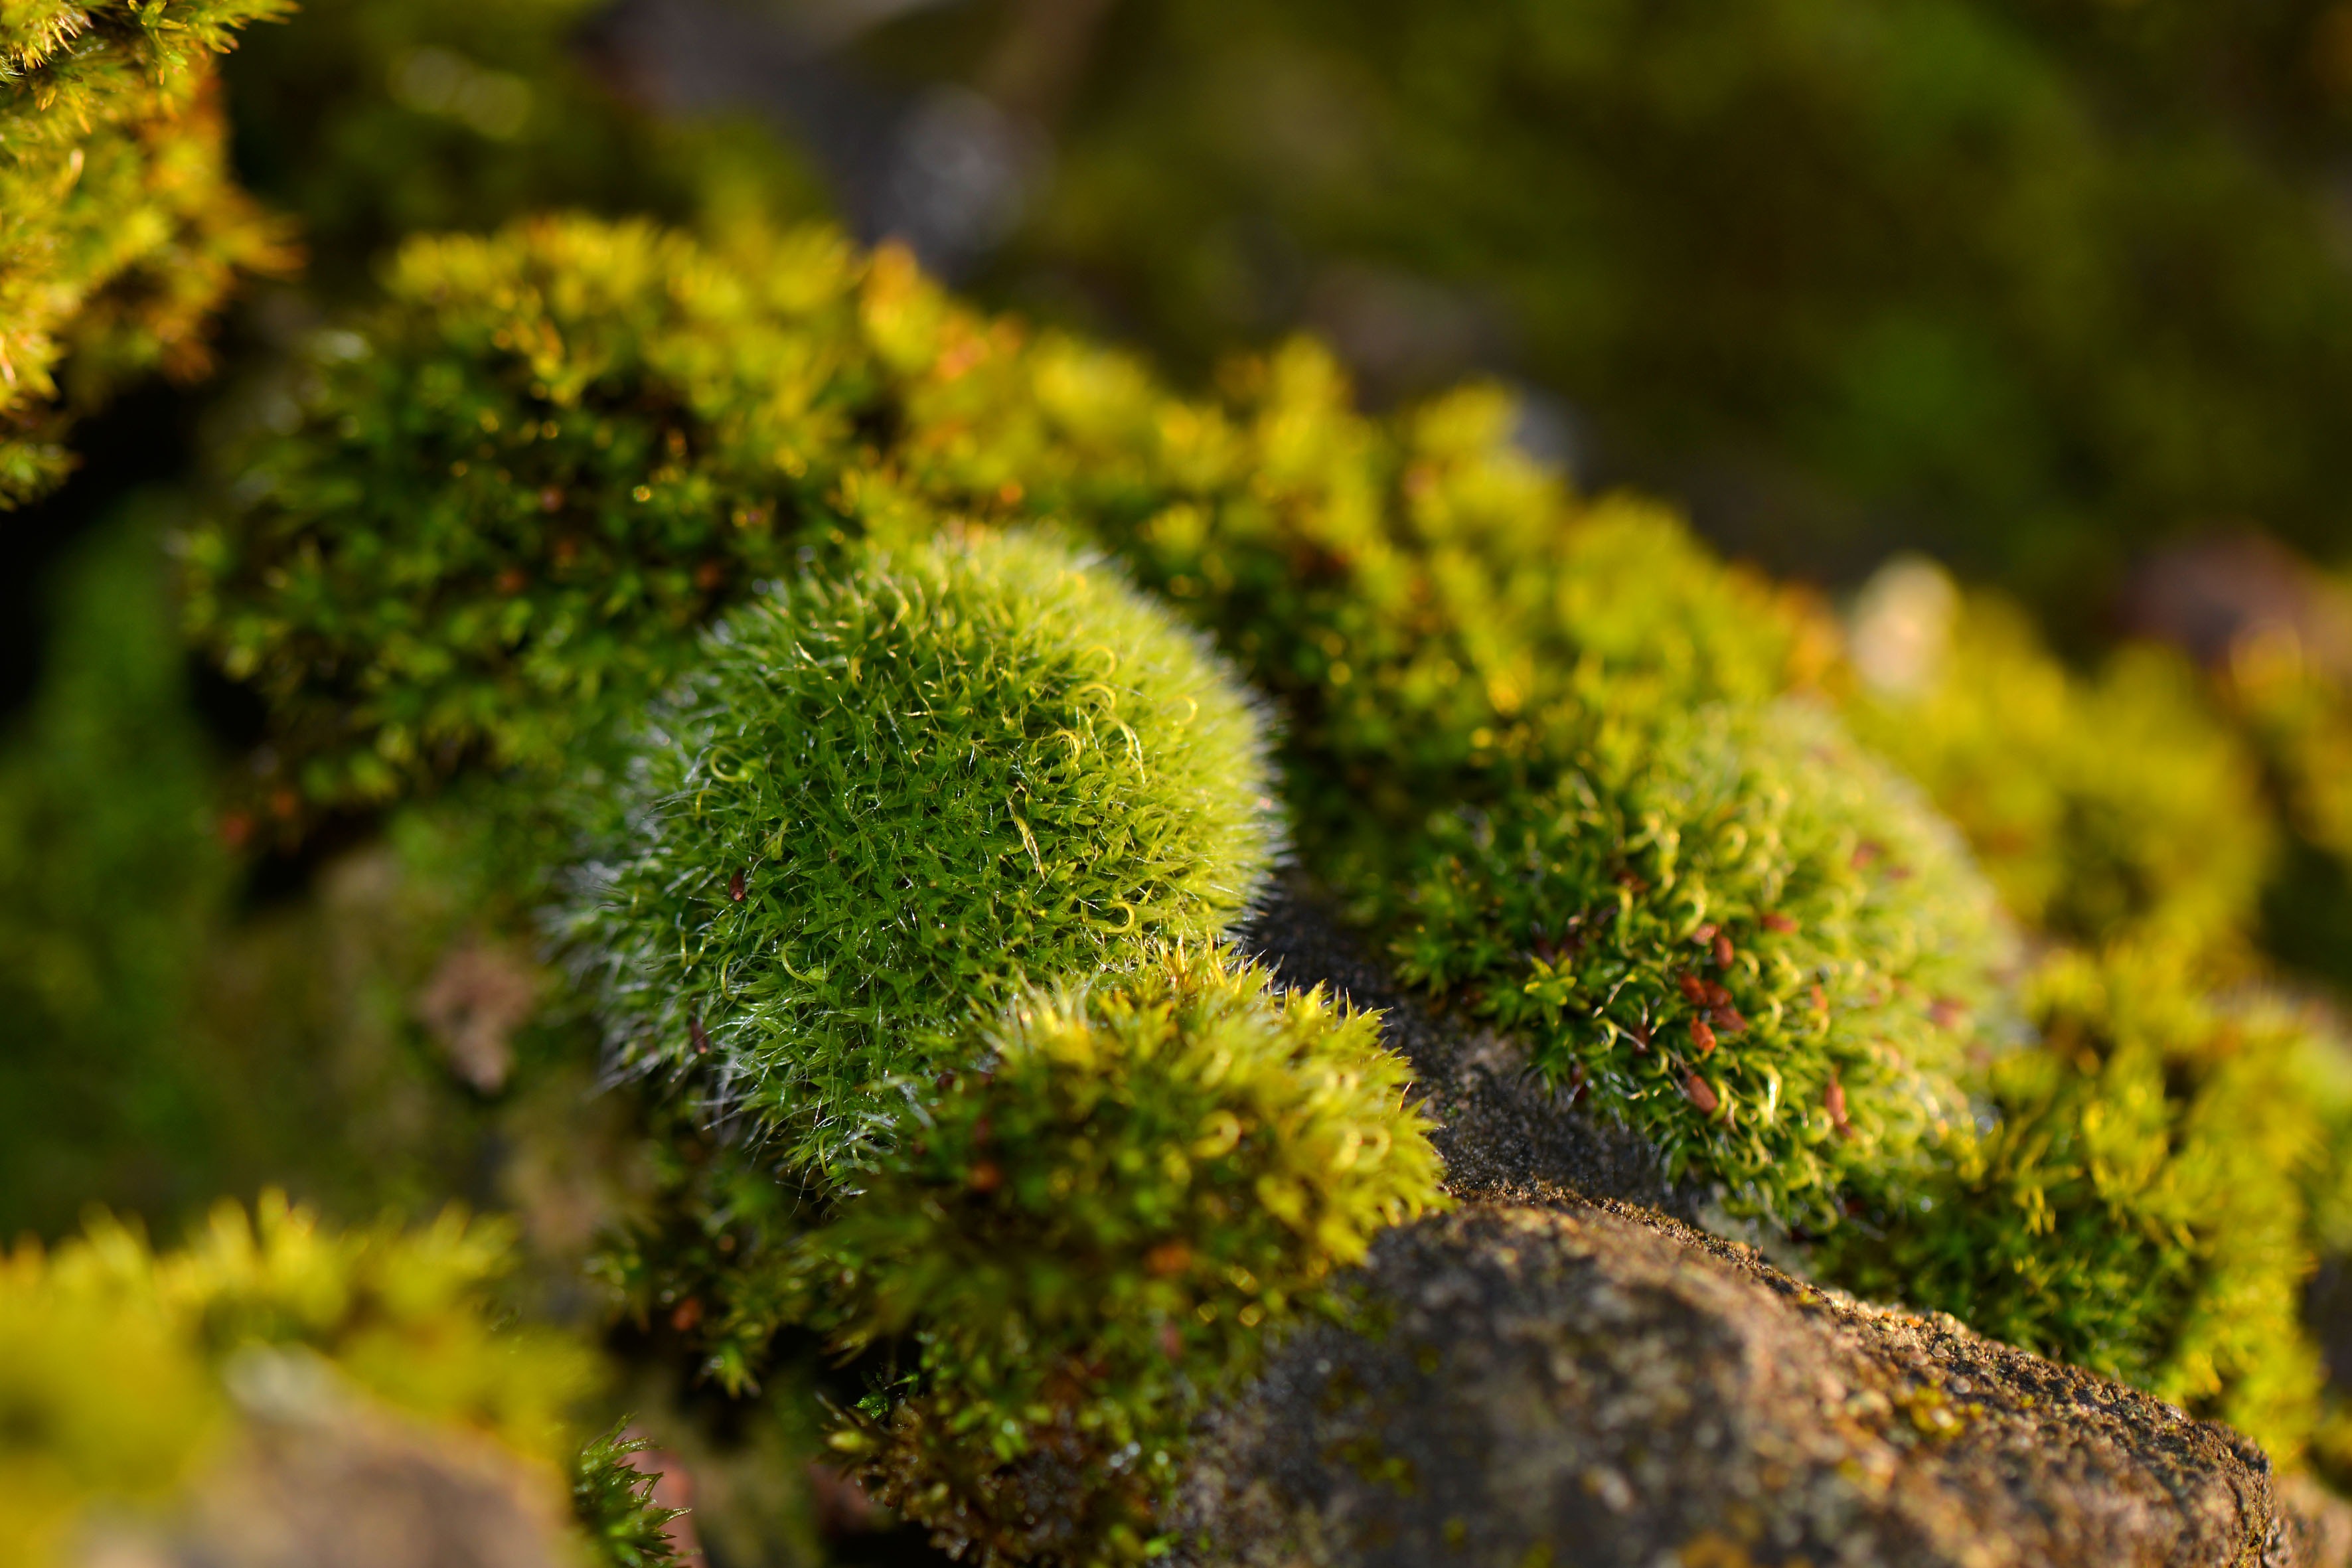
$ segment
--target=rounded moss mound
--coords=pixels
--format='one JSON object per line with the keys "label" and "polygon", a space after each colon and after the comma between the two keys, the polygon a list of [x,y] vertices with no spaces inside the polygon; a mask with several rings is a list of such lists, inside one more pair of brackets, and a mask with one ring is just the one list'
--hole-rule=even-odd
{"label": "rounded moss mound", "polygon": [[1804,704],[1652,709],[1598,680],[1586,691],[1584,741],[1549,786],[1520,790],[1485,808],[1440,813],[1413,848],[1409,929],[1397,941],[1402,970],[1529,1041],[1535,1064],[1556,1083],[1651,1138],[1675,1175],[1688,1170],[1720,1182],[1733,1208],[1793,1222],[1833,1223],[1850,1173],[1901,1166],[1968,1110],[1957,1080],[2007,950],[1993,898],[1950,833],[1902,782],[1855,749],[1826,715]]}
{"label": "rounded moss mound", "polygon": [[1990,1131],[1956,1127],[1937,1175],[1876,1204],[1822,1254],[1825,1273],[1863,1293],[1952,1313],[1985,1334],[2125,1380],[2254,1436],[2282,1466],[2294,1463],[2316,1425],[2322,1367],[2300,1316],[2304,1282],[2312,1268],[2311,1184],[2329,1134],[2325,1050],[2305,1019],[2280,1002],[2214,1003],[2176,950],[2129,946],[2097,956],[2064,952],[2043,966],[2026,989],[2042,1042],[1994,1064],[1990,1097],[1999,1120]]}
{"label": "rounded moss mound", "polygon": [[803,1245],[805,1277],[825,1298],[816,1315],[845,1349],[911,1331],[918,1354],[908,1396],[894,1407],[877,1400],[837,1443],[857,1448],[886,1500],[930,1526],[959,1557],[977,1543],[982,1560],[1141,1561],[1155,1501],[1175,1476],[1178,1447],[1201,1402],[1255,1369],[1271,1329],[1322,1304],[1332,1269],[1361,1260],[1374,1234],[1444,1202],[1424,1116],[1402,1100],[1409,1070],[1380,1044],[1376,1016],[1333,1008],[1320,992],[1270,994],[1265,973],[1213,952],[1169,952],[1093,988],[1025,994],[965,1041],[968,1060],[856,1196]]}
{"label": "rounded moss mound", "polygon": [[793,1160],[827,1171],[869,1147],[894,1118],[893,1079],[931,1070],[942,1031],[1018,981],[1076,978],[1130,959],[1146,939],[1210,942],[1243,913],[1278,846],[1259,713],[1202,645],[1102,563],[1041,538],[1013,534],[866,554],[836,577],[814,576],[742,609],[716,629],[699,667],[646,735],[634,772],[635,814],[572,925],[600,976],[608,1026],[627,1063],[702,1068],[720,1109],[745,1109],[783,1132]]}

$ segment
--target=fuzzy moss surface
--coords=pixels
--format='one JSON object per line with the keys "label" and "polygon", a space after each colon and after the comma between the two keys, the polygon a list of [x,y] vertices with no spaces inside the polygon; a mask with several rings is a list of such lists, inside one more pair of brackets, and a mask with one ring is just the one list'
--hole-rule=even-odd
{"label": "fuzzy moss surface", "polygon": [[826,1174],[859,1158],[893,1122],[897,1082],[934,1069],[939,1035],[1020,981],[1078,977],[1131,956],[1146,940],[1213,941],[1245,910],[1279,840],[1259,713],[1199,637],[1129,586],[1116,567],[1038,536],[1003,534],[867,553],[836,575],[808,576],[732,615],[709,638],[699,667],[658,713],[629,776],[632,815],[571,927],[598,977],[606,1020],[625,1062],[698,1073],[720,1108],[743,1107],[781,1133],[795,1162]]}
{"label": "fuzzy moss surface", "polygon": [[1822,1258],[1827,1274],[1864,1292],[1955,1314],[1982,1333],[2126,1380],[2254,1436],[2283,1465],[2300,1457],[2317,1420],[2322,1368],[2300,1314],[2304,1284],[2313,1267],[2312,1192],[2330,1133],[2315,1074],[2323,1047],[2307,1019],[2280,1003],[2218,1004],[2200,989],[2194,963],[2162,947],[2121,947],[2096,955],[2063,952],[2042,966],[2027,989],[2041,1043],[1995,1063],[1991,1079],[1992,1127],[1957,1129],[1937,1178],[1875,1207],[1862,1223],[1832,1236]]}
{"label": "fuzzy moss surface", "polygon": [[451,1215],[421,1230],[333,1231],[276,1194],[266,1194],[252,1214],[226,1204],[186,1249],[157,1255],[135,1234],[109,1221],[48,1254],[29,1246],[0,1258],[0,1552],[10,1563],[48,1564],[89,1509],[164,1506],[239,1421],[234,1367],[258,1350],[313,1357],[352,1390],[407,1416],[487,1436],[526,1459],[547,1465],[563,1457],[571,1407],[594,1385],[595,1363],[587,1348],[551,1330],[497,1330],[487,1289],[502,1268],[508,1243],[503,1229]]}
{"label": "fuzzy moss surface", "polygon": [[1675,1175],[1696,1168],[1723,1183],[1736,1209],[1832,1222],[1851,1173],[1906,1168],[1968,1111],[1961,1084],[1979,1018],[1992,1004],[2002,927],[1991,899],[1952,835],[1900,780],[1856,749],[1816,707],[1712,707],[1623,719],[1604,689],[1591,704],[1601,719],[1557,783],[1433,820],[1404,890],[1412,921],[1401,970],[1529,1040],[1538,1068],[1654,1141]]}
{"label": "fuzzy moss surface", "polygon": [[774,252],[754,285],[685,240],[648,226],[544,219],[486,241],[460,237],[404,247],[366,331],[318,338],[293,392],[303,416],[288,434],[260,430],[227,461],[237,476],[223,519],[189,540],[191,625],[232,675],[254,679],[277,707],[287,768],[268,784],[320,805],[382,801],[469,761],[555,772],[679,670],[712,615],[792,564],[809,533],[838,540],[843,521],[803,457],[854,442],[856,409],[827,343],[855,327],[842,288],[849,260],[835,239],[814,235]]}
{"label": "fuzzy moss surface", "polygon": [[[1866,599],[1855,630],[1865,677],[1875,651],[1885,668],[1847,705],[1855,733],[1912,775],[1961,829],[2010,909],[2026,924],[2080,943],[2152,940],[2217,955],[2243,952],[2277,845],[2256,762],[2179,655],[2148,645],[2120,650],[2094,676],[2075,675],[2044,648],[2020,610],[1997,597],[1958,596],[1934,569],[1920,562],[1887,569]],[[1904,622],[1915,623],[1908,659],[1891,646]]]}
{"label": "fuzzy moss surface", "polygon": [[157,369],[190,376],[206,368],[205,325],[241,271],[281,269],[291,258],[281,228],[231,183],[214,73],[215,57],[233,47],[237,28],[288,14],[291,0],[23,0],[0,14],[0,510],[44,493],[72,466],[63,444],[71,412],[89,406],[121,381]]}
{"label": "fuzzy moss surface", "polygon": [[[557,482],[552,514],[516,451],[590,439],[534,402],[537,437],[490,459],[409,437],[416,426],[481,444],[481,432],[436,411],[436,386],[503,384],[534,397],[524,343],[594,384],[574,346],[597,342],[601,315],[541,310],[608,248],[651,247],[666,258],[595,298],[697,368],[714,406],[798,414],[789,436],[747,440],[741,465],[688,432],[671,469],[694,550],[751,551],[716,479],[781,497],[768,523],[820,569],[859,536],[901,546],[950,515],[993,525],[1066,519],[1199,623],[1283,715],[1282,781],[1302,859],[1342,893],[1374,935],[1454,996],[1507,1008],[1594,900],[1593,889],[1514,874],[1511,894],[1443,896],[1444,953],[1425,913],[1468,822],[1538,825],[1564,852],[1606,846],[1561,838],[1562,810],[1597,735],[1688,728],[1697,709],[1725,707],[1723,736],[1691,742],[1721,758],[1775,725],[1736,714],[1819,684],[1836,660],[1836,634],[1804,599],[1718,560],[1668,511],[1633,497],[1582,498],[1514,445],[1509,399],[1468,387],[1386,419],[1364,416],[1330,354],[1304,342],[1231,365],[1210,397],[1179,397],[1125,355],[961,308],[890,249],[863,258],[806,235],[729,267],[681,238],[575,223],[411,246],[403,277],[456,279],[446,290],[396,282],[392,315],[360,334],[369,371],[330,379],[284,453],[317,477],[310,500],[229,518],[198,552],[200,625],[276,707],[278,748],[317,799],[405,785],[469,755],[559,757],[593,715],[689,658],[691,626],[750,587],[751,557],[724,556],[707,591],[628,524],[628,464]],[[1885,931],[1917,947],[1827,955],[1884,974],[1851,1028],[1913,1008],[1885,1046],[1902,1058],[1843,1086],[1859,1142],[1821,1141],[1828,1082],[1849,1047],[1760,1062],[1731,1113],[1602,1084],[1611,1111],[1658,1121],[1691,1162],[1763,1209],[1817,1208],[1838,1169],[1907,1147],[1918,1102],[1872,1097],[1939,1073],[1950,1019],[1999,954],[1969,910],[1979,897],[1958,870],[1906,881],[1881,874],[1864,936]],[[614,449],[669,451],[655,397],[610,404]],[[1763,890],[1815,876],[1769,838],[1741,874]],[[709,297],[727,309],[673,343],[675,300]],[[1765,739],[1748,772],[1769,785],[1785,771],[1786,746]],[[593,546],[541,518],[614,518]],[[617,601],[605,585],[676,580],[666,598]],[[367,462],[333,447],[347,419],[371,434]],[[660,1023],[672,1058],[692,1036],[683,1012]],[[1906,968],[1940,943],[1951,981]],[[1885,838],[1862,823],[1911,809],[1864,804],[1853,837]],[[1548,1048],[1546,1065],[1570,1088],[1576,1052]],[[1710,917],[1663,917],[1687,935]],[[805,468],[776,479],[779,449]]]}
{"label": "fuzzy moss surface", "polygon": [[884,1498],[980,1561],[1139,1562],[1150,1554],[1152,1504],[1172,1479],[1192,1415],[1258,1365],[1267,1336],[1303,1312],[1331,1308],[1332,1270],[1361,1260],[1375,1233],[1444,1203],[1424,1113],[1404,1102],[1408,1068],[1380,1043],[1377,1016],[1337,1008],[1319,992],[1272,994],[1265,973],[1213,951],[1170,952],[1083,988],[1025,993],[966,1040],[967,1067],[915,1112],[884,1163],[801,1248],[803,1288],[817,1295],[813,1315],[844,1350],[910,1334],[914,1363],[902,1401],[879,1398],[835,1442],[862,1459]]}

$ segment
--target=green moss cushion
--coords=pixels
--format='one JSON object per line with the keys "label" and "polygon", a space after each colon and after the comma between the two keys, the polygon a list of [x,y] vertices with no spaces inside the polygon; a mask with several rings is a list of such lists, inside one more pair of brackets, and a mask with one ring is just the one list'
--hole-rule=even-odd
{"label": "green moss cushion", "polygon": [[1034,535],[981,536],[865,556],[838,576],[808,578],[739,611],[716,630],[698,669],[645,736],[627,786],[632,808],[572,924],[594,965],[609,1024],[626,1061],[700,1071],[717,1100],[783,1131],[796,1160],[828,1170],[870,1146],[897,1111],[894,1079],[930,1070],[937,1034],[1020,980],[1080,977],[1132,955],[1146,940],[1212,941],[1243,913],[1279,843],[1259,713],[1204,646],[1102,562]]}

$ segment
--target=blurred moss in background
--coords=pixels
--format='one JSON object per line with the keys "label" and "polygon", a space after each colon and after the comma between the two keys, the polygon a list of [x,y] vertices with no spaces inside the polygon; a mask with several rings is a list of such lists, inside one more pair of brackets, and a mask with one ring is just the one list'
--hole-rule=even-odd
{"label": "blurred moss in background", "polygon": [[[593,1047],[502,875],[499,819],[459,793],[283,829],[250,699],[189,661],[172,548],[203,503],[194,455],[221,429],[293,429],[283,353],[374,287],[391,246],[418,230],[483,230],[549,208],[656,217],[713,242],[821,216],[869,242],[894,238],[980,303],[1142,346],[1189,389],[1211,386],[1226,354],[1309,331],[1330,342],[1363,404],[1394,408],[1470,377],[1513,392],[1512,442],[1597,496],[1623,484],[1668,498],[1717,544],[1844,607],[1847,657],[1822,656],[1822,695],[1952,819],[2021,921],[2057,942],[2164,944],[2222,986],[2277,982],[2331,1006],[2352,973],[2352,497],[2337,478],[2352,417],[2352,0],[308,0],[289,18],[245,26],[191,123],[226,121],[247,246],[204,278],[268,260],[212,337],[226,372],[205,387],[133,393],[78,427],[81,470],[47,500],[0,516],[12,563],[0,606],[0,1237],[66,1235],[96,1201],[174,1234],[217,1196],[280,1184],[333,1217],[430,1214],[453,1196],[517,1213],[535,1306],[562,1318],[593,1237],[679,1173],[649,1169],[638,1110],[595,1089]],[[794,1479],[711,1525],[776,1535],[775,1560],[806,1560],[824,1486]],[[675,1351],[702,1309],[649,1263],[634,1333]],[[721,1433],[738,1454],[805,1453],[814,1434],[733,1413]],[[2067,1126],[2074,1093],[2020,1079],[2011,1111]],[[2186,1121],[2225,1097],[2196,1081],[2147,1102]],[[2321,1451],[2352,1454],[2341,1400],[2321,1420]],[[143,339],[82,370],[164,363]],[[67,466],[45,426],[27,488]],[[2171,1058],[2127,1040],[2116,1058],[2144,1078]],[[646,1406],[688,1397],[648,1374]]]}

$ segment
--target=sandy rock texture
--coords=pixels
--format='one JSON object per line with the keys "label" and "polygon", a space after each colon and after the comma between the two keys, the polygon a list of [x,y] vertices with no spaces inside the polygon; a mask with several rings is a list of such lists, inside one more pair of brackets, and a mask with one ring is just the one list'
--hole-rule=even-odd
{"label": "sandy rock texture", "polygon": [[1955,1321],[1883,1310],[1805,1285],[1738,1247],[1628,1204],[1569,1200],[1543,1208],[1485,1202],[1390,1234],[1365,1272],[1365,1331],[1319,1325],[1290,1338],[1252,1390],[1210,1420],[1177,1515],[1196,1564],[1601,1568],[2098,1568],[2315,1563],[2314,1542],[2291,1521],[2262,1451],[2234,1433],[2105,1380],[1973,1335]]}
{"label": "sandy rock texture", "polygon": [[84,1568],[576,1568],[580,1559],[565,1534],[557,1477],[538,1473],[491,1444],[461,1433],[425,1429],[378,1412],[346,1408],[254,1422],[200,1481],[180,1517],[164,1530],[100,1533],[83,1559]]}
{"label": "sandy rock texture", "polygon": [[1177,1516],[1192,1564],[1649,1568],[2039,1568],[2250,1564],[2336,1568],[2352,1556],[2346,1510],[2301,1477],[2281,1483],[2252,1441],[2112,1382],[1977,1336],[1951,1319],[1888,1311],[1813,1286],[1685,1223],[1707,1213],[1704,1189],[1669,1181],[1651,1147],[1542,1085],[1509,1042],[1402,992],[1303,878],[1273,889],[1249,942],[1287,985],[1320,984],[1386,1015],[1386,1037],[1414,1064],[1462,1210],[1386,1236],[1363,1274],[1364,1317],[1356,1332],[1319,1324],[1291,1337],[1255,1387],[1210,1417]]}

